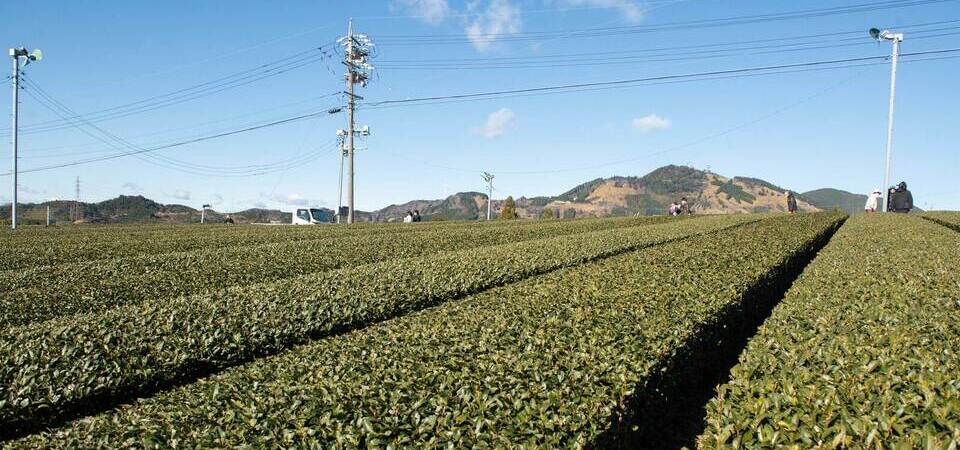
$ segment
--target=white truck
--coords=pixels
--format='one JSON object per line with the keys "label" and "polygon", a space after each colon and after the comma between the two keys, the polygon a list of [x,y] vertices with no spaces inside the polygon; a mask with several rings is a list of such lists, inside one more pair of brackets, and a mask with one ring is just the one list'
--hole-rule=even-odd
{"label": "white truck", "polygon": [[298,225],[327,224],[332,223],[332,213],[321,209],[313,208],[302,208],[296,209],[292,216],[292,225]]}

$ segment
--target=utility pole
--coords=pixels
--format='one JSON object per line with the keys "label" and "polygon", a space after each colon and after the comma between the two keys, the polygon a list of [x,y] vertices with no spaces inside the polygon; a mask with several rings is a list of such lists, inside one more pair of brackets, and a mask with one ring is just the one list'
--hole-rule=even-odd
{"label": "utility pole", "polygon": [[11,228],[16,230],[17,224],[18,183],[18,107],[20,59],[25,58],[24,67],[32,61],[38,61],[42,59],[42,54],[39,49],[29,53],[25,47],[9,49],[9,54],[13,60],[13,65],[12,84],[13,88],[12,119],[12,191],[11,214]]}
{"label": "utility pole", "polygon": [[19,76],[19,58],[17,49],[10,49],[10,54],[13,58],[13,107],[12,130],[12,191],[11,214],[11,228],[16,230],[17,224],[18,180],[18,106]]}
{"label": "utility pole", "polygon": [[897,65],[900,51],[900,44],[904,38],[904,33],[895,33],[887,30],[881,31],[873,27],[869,32],[872,38],[879,40],[892,41],[891,69],[891,76],[888,115],[888,122],[885,169],[884,175],[883,200],[882,211],[888,212],[889,191],[890,183],[890,173],[892,150],[895,96],[896,78]]}
{"label": "utility pole", "polygon": [[492,195],[493,187],[492,182],[494,178],[494,175],[487,172],[483,172],[482,178],[488,185],[488,194],[487,217],[487,221],[491,221],[492,205]]}
{"label": "utility pole", "polygon": [[369,71],[374,68],[366,62],[370,55],[373,44],[366,35],[354,34],[352,28],[352,18],[348,23],[348,29],[347,36],[339,40],[345,50],[344,63],[347,67],[346,82],[348,101],[348,118],[346,142],[346,151],[348,162],[348,186],[347,201],[348,205],[347,224],[353,224],[355,217],[355,208],[354,155],[355,151],[354,140],[355,131],[354,118],[356,102],[356,98],[363,99],[354,94],[354,85],[358,83],[364,88],[369,78]]}

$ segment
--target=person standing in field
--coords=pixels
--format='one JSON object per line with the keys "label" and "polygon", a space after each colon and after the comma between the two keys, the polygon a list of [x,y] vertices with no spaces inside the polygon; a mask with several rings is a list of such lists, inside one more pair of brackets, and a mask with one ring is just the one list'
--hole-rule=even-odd
{"label": "person standing in field", "polygon": [[412,223],[413,221],[413,214],[411,211],[407,211],[406,215],[404,216],[403,221],[405,223]]}
{"label": "person standing in field", "polygon": [[866,213],[872,213],[876,212],[882,197],[880,189],[875,189],[868,197],[864,208]]}
{"label": "person standing in field", "polygon": [[682,214],[690,214],[689,206],[687,201],[685,197],[682,197],[681,200],[679,207],[679,213]]}
{"label": "person standing in field", "polygon": [[788,212],[792,214],[797,211],[797,202],[795,197],[792,191],[787,191],[787,208]]}

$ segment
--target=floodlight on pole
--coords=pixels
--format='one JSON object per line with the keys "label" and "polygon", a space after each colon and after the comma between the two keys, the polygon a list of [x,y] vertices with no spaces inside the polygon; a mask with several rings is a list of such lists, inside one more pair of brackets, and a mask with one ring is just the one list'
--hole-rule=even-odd
{"label": "floodlight on pole", "polygon": [[883,198],[882,211],[887,212],[888,208],[890,181],[890,175],[892,148],[894,115],[895,95],[897,65],[900,51],[900,44],[904,38],[904,33],[897,33],[887,30],[880,30],[876,28],[871,28],[868,33],[872,38],[878,41],[890,41],[894,44],[892,45],[891,64],[891,76],[888,115],[888,123],[884,179]]}
{"label": "floodlight on pole", "polygon": [[13,201],[10,202],[10,228],[17,229],[17,136],[18,132],[17,120],[20,114],[17,108],[20,103],[20,58],[24,59],[23,65],[25,66],[34,61],[40,61],[43,57],[43,53],[38,48],[30,52],[24,47],[10,49],[10,57],[13,58],[13,126],[11,130],[13,149],[13,170],[11,173],[13,176]]}

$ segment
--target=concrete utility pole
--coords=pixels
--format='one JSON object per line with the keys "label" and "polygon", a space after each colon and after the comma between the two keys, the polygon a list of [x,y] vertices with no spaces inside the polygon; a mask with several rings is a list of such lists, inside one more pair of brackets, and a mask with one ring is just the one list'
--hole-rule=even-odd
{"label": "concrete utility pole", "polygon": [[17,224],[18,180],[18,102],[19,80],[19,49],[10,49],[10,54],[13,59],[13,77],[12,81],[13,87],[12,141],[12,191],[11,214],[11,228],[16,230]]}
{"label": "concrete utility pole", "polygon": [[347,130],[348,168],[348,215],[347,220],[348,224],[354,223],[354,126],[355,101],[354,94],[354,83],[355,79],[352,60],[354,47],[353,43],[352,22],[351,18],[348,23],[347,55],[348,75],[347,73],[348,103],[348,123]]}
{"label": "concrete utility pole", "polygon": [[492,195],[493,187],[492,182],[494,178],[494,175],[484,171],[482,177],[488,185],[488,194],[487,221],[491,220],[492,204]]}
{"label": "concrete utility pole", "polygon": [[9,54],[13,60],[13,66],[12,83],[13,89],[12,120],[12,191],[11,214],[11,228],[16,230],[17,224],[18,180],[18,108],[20,58],[25,58],[25,66],[33,61],[38,61],[42,59],[42,54],[39,49],[29,53],[25,47],[9,49]]}
{"label": "concrete utility pole", "polygon": [[354,85],[359,83],[362,87],[366,86],[369,76],[369,71],[374,68],[366,62],[374,45],[366,35],[354,34],[352,28],[352,18],[348,23],[348,32],[346,37],[339,39],[345,50],[345,56],[344,63],[347,67],[346,82],[348,101],[348,119],[346,141],[346,151],[348,162],[348,176],[347,199],[348,206],[347,223],[352,224],[355,218],[355,208],[354,155],[355,151],[354,140],[355,131],[354,119],[356,100],[363,98],[354,94]]}
{"label": "concrete utility pole", "polygon": [[890,180],[890,173],[892,150],[895,96],[896,78],[897,65],[900,51],[900,44],[904,38],[904,33],[895,33],[887,30],[881,31],[873,27],[870,31],[871,37],[877,40],[886,40],[892,42],[891,69],[891,76],[888,115],[888,122],[885,169],[884,175],[883,200],[882,211],[887,212],[888,208]]}

